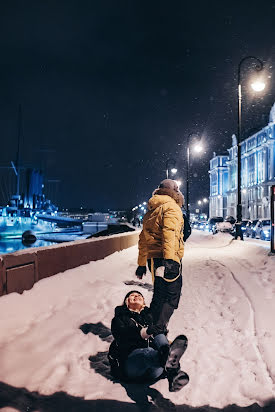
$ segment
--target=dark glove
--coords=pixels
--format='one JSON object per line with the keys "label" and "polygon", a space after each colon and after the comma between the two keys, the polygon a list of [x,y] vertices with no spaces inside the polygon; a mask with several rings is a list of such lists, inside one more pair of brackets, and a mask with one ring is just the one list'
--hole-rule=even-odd
{"label": "dark glove", "polygon": [[165,270],[164,271],[164,276],[167,278],[173,277],[178,275],[179,273],[180,268],[180,264],[177,262],[171,259],[164,259],[163,261]]}
{"label": "dark glove", "polygon": [[140,279],[142,279],[143,275],[147,274],[146,273],[146,266],[138,266],[138,268],[136,270],[136,276]]}

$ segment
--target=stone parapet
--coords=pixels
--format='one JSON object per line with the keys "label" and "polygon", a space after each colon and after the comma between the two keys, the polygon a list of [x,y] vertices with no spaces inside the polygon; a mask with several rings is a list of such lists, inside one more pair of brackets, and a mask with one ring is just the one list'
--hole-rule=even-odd
{"label": "stone parapet", "polygon": [[134,232],[119,234],[102,238],[95,238],[70,242],[38,248],[27,249],[10,254],[0,255],[0,296],[6,294],[14,292],[21,293],[25,290],[31,289],[36,282],[42,279],[88,263],[94,261],[102,259],[115,252],[128,248],[137,244],[139,236],[139,231]]}

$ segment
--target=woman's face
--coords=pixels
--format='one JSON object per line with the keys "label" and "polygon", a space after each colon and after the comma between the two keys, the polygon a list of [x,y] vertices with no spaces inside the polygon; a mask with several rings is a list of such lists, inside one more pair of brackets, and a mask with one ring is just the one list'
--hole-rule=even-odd
{"label": "woman's face", "polygon": [[134,292],[130,294],[128,298],[128,303],[127,305],[130,310],[139,310],[143,308],[145,304],[143,296],[142,296],[138,293]]}

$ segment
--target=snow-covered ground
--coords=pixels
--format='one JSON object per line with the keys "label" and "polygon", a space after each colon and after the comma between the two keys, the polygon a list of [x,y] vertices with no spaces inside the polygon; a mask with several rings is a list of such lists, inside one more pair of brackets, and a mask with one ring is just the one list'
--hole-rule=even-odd
{"label": "snow-covered ground", "polygon": [[234,404],[244,407],[257,402],[260,406],[275,396],[275,332],[274,328],[275,308],[275,256],[268,256],[268,242],[256,241],[233,241],[231,236],[226,234],[213,235],[195,231],[186,243],[183,264],[183,288],[180,306],[171,319],[169,326],[169,339],[173,339],[178,333],[185,333],[189,339],[189,346],[181,362],[182,367],[190,376],[190,383],[178,393],[169,393],[166,380],[161,380],[150,388],[140,385],[122,385],[111,380],[106,362],[106,355],[110,342],[110,326],[115,306],[122,303],[124,295],[133,288],[142,291],[149,305],[152,296],[151,277],[148,272],[144,282],[138,282],[134,274],[136,268],[137,246],[118,252],[106,258],[40,281],[30,290],[20,295],[14,293],[0,298],[0,411],[83,411],[146,410],[146,401],[152,402],[163,410],[184,410],[178,405],[198,407],[208,405],[219,408]]}

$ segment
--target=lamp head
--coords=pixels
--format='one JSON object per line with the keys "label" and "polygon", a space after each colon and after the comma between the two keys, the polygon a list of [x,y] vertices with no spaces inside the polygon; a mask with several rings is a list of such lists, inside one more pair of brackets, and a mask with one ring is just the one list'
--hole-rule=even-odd
{"label": "lamp head", "polygon": [[201,143],[196,143],[198,144],[195,144],[193,148],[194,152],[199,153],[201,153],[203,149],[203,147]]}
{"label": "lamp head", "polygon": [[259,80],[254,82],[251,85],[252,89],[257,92],[259,92],[263,91],[265,87],[265,83],[262,81]]}

